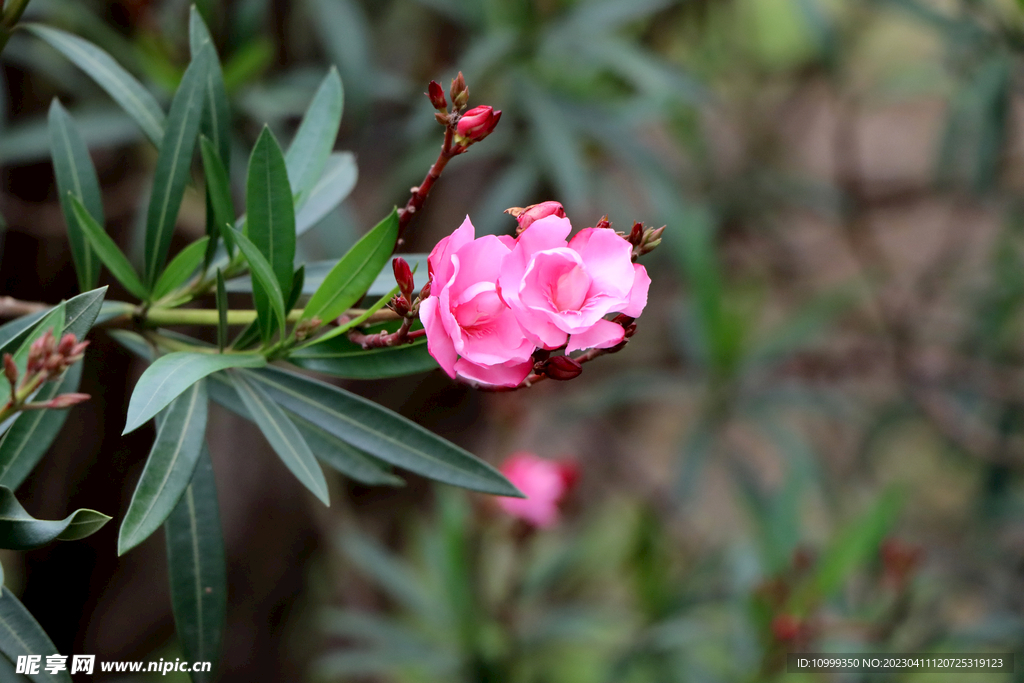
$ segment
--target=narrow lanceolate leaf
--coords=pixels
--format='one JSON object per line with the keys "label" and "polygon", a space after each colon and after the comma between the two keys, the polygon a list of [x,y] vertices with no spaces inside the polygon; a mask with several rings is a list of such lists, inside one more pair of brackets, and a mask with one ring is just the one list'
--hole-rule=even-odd
{"label": "narrow lanceolate leaf", "polygon": [[192,661],[209,661],[214,663],[211,673],[191,673],[193,683],[206,683],[213,680],[225,621],[227,584],[225,555],[212,462],[207,448],[204,444],[190,484],[164,524],[168,561],[168,570],[173,611],[177,633],[186,659]]}
{"label": "narrow lanceolate leaf", "polygon": [[194,352],[174,352],[161,357],[146,370],[136,385],[129,403],[125,433],[133,431],[152,418],[192,385],[213,372],[233,367],[259,368],[266,364],[265,358],[257,354],[218,354]]}
{"label": "narrow lanceolate leaf", "polygon": [[358,172],[354,155],[349,152],[338,152],[330,155],[323,173],[310,192],[302,197],[303,203],[299,205],[296,217],[296,234],[301,235],[313,227],[329,213],[335,209],[350,193],[354,187],[358,178]]}
{"label": "narrow lanceolate leaf", "polygon": [[238,394],[254,422],[286,466],[299,480],[305,486],[325,504],[330,505],[326,481],[314,455],[298,430],[281,408],[272,400],[260,386],[248,380],[246,376],[237,371],[230,371],[229,376]]}
{"label": "narrow lanceolate leaf", "polygon": [[290,412],[290,417],[316,457],[330,467],[355,480],[368,485],[405,486],[405,481],[386,470],[382,463],[314,424]]}
{"label": "narrow lanceolate leaf", "polygon": [[231,195],[228,173],[216,150],[215,144],[208,138],[204,136],[200,140],[200,146],[204,169],[207,197],[218,232],[225,242],[229,254],[233,254],[234,243],[230,231],[226,226],[234,224],[235,220],[235,213]]}
{"label": "narrow lanceolate leaf", "polygon": [[[382,485],[403,486],[405,481],[387,471],[387,466],[371,456],[355,448],[290,411],[284,411],[296,427],[315,456],[322,462],[357,481],[369,485]],[[252,423],[253,417],[240,398],[231,381],[225,373],[217,373],[210,376],[208,387],[211,400]]]}
{"label": "narrow lanceolate leaf", "polygon": [[[265,127],[255,145],[249,162],[246,199],[247,221],[246,235],[265,258],[275,276],[283,298],[288,296],[293,276],[296,238],[293,200],[285,160],[276,140],[269,129]],[[263,320],[269,321],[272,303],[267,284],[254,279],[254,303],[258,312],[264,339],[268,339],[272,333],[272,328],[263,328]]]}
{"label": "narrow lanceolate leaf", "polygon": [[[0,441],[0,484],[14,490],[18,488],[49,448],[62,427],[70,411],[66,409],[28,411],[20,414]],[[35,396],[34,401],[45,402],[60,394],[77,392],[82,372],[82,363],[76,363],[67,369],[59,381],[52,381],[45,384]]]}
{"label": "narrow lanceolate leaf", "polygon": [[55,97],[51,104],[48,117],[51,153],[59,199],[67,227],[70,247],[80,290],[85,291],[95,287],[100,273],[100,261],[94,253],[74,213],[68,194],[77,197],[100,226],[105,223],[102,201],[97,175],[87,148],[73,120]]}
{"label": "narrow lanceolate leaf", "polygon": [[89,536],[103,526],[111,518],[93,510],[79,509],[63,520],[37,520],[27,513],[17,500],[13,492],[5,486],[0,486],[0,548],[16,550],[26,550],[39,547],[55,540],[76,540]]}
{"label": "narrow lanceolate leaf", "polygon": [[151,364],[155,358],[153,346],[142,336],[134,332],[127,330],[111,329],[106,331],[110,337],[124,348],[141,359]]}
{"label": "narrow lanceolate leaf", "polygon": [[289,362],[305,369],[347,379],[378,379],[403,376],[433,370],[439,366],[428,352],[425,340],[400,346],[366,350],[341,335],[296,351],[286,357]]}
{"label": "narrow lanceolate leaf", "polygon": [[0,327],[0,353],[13,353],[30,333],[33,326],[49,313],[51,309],[46,309],[14,319]]}
{"label": "narrow lanceolate leaf", "polygon": [[33,683],[72,683],[67,669],[53,674],[47,673],[44,664],[48,655],[60,654],[42,628],[25,608],[9,590],[3,590],[0,594],[0,651],[10,662],[16,662],[19,656],[39,655],[43,658],[37,674],[27,674],[27,679]]}
{"label": "narrow lanceolate leaf", "polygon": [[394,248],[398,232],[398,215],[396,209],[392,213],[358,241],[330,272],[308,302],[302,315],[303,319],[319,318],[324,321],[336,318],[361,299],[384,265],[388,260]]}
{"label": "narrow lanceolate leaf", "polygon": [[[279,281],[270,264],[257,247],[243,234],[231,228],[226,229],[232,233],[233,238],[249,264],[253,283],[254,299],[257,303],[257,315],[260,329],[265,340],[269,339],[277,328],[284,329],[286,320],[285,304]],[[263,291],[264,305],[260,307],[256,294]],[[292,277],[290,273],[289,286]]]}
{"label": "narrow lanceolate leaf", "polygon": [[24,24],[24,28],[45,41],[60,52],[88,75],[110,95],[124,111],[132,117],[150,140],[157,146],[161,144],[165,123],[165,115],[155,98],[132,76],[119,65],[108,53],[86,40],[61,30],[38,24]]}
{"label": "narrow lanceolate leaf", "polygon": [[201,451],[207,422],[208,402],[205,380],[199,380],[172,401],[159,426],[156,438],[120,529],[118,541],[118,555],[123,554],[143,541],[161,525],[177,504],[190,481]]}
{"label": "narrow lanceolate leaf", "polygon": [[187,282],[189,278],[193,275],[203,262],[209,237],[203,237],[185,248],[169,263],[154,286],[152,296],[155,301],[162,298]]}
{"label": "narrow lanceolate leaf", "polygon": [[124,254],[100,225],[92,217],[76,197],[69,195],[74,213],[88,240],[99,258],[117,280],[132,294],[140,299],[145,299],[148,295],[147,289]]}
{"label": "narrow lanceolate leaf", "polygon": [[291,292],[285,304],[285,310],[287,314],[295,307],[300,297],[302,296],[305,277],[305,265],[303,264],[296,270],[293,276],[291,287]]}
{"label": "narrow lanceolate leaf", "polygon": [[63,334],[72,333],[79,340],[83,339],[95,323],[103,308],[104,298],[108,288],[104,286],[78,295],[68,300],[65,306],[65,322]]}
{"label": "narrow lanceolate leaf", "polygon": [[211,67],[208,71],[203,90],[204,113],[201,128],[202,134],[212,141],[225,167],[230,167],[230,113],[227,93],[225,87],[221,65],[209,31],[194,4],[190,12],[189,32],[191,57],[195,60],[202,50],[210,50]]}
{"label": "narrow lanceolate leaf", "polygon": [[368,400],[331,385],[275,368],[267,368],[254,372],[243,372],[245,377],[263,388],[271,398],[283,407],[348,443],[384,461],[445,483],[493,494],[521,497],[520,493],[494,468],[462,449],[409,420]]}
{"label": "narrow lanceolate leaf", "polygon": [[212,50],[202,49],[186,70],[171,105],[164,137],[159,150],[154,174],[153,189],[147,213],[145,248],[145,281],[151,285],[156,281],[164,265],[184,191],[189,178],[191,161],[204,110],[203,95],[209,72],[212,68]]}
{"label": "narrow lanceolate leaf", "polygon": [[227,344],[228,326],[228,302],[224,279],[222,271],[218,268],[216,272],[216,301],[218,313],[217,341],[218,345],[218,349],[222,354]]}
{"label": "narrow lanceolate leaf", "polygon": [[332,66],[310,104],[285,157],[288,175],[296,206],[301,206],[321,176],[337,136],[341,121],[343,105],[343,92],[341,79],[336,68]]}

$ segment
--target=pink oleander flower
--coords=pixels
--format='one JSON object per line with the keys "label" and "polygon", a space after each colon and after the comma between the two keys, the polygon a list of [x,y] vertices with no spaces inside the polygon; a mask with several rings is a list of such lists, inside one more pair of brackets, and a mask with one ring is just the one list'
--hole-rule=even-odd
{"label": "pink oleander flower", "polygon": [[638,317],[645,306],[651,281],[644,267],[632,262],[632,244],[608,228],[585,228],[567,242],[571,227],[570,220],[553,213],[531,223],[519,236],[511,253],[504,262],[498,282],[500,296],[510,307],[528,339],[539,347],[552,350],[567,344],[566,353],[587,348],[609,348],[624,340],[624,330],[622,326],[603,317],[616,311],[632,318]]}
{"label": "pink oleander flower", "polygon": [[497,293],[497,282],[503,263],[511,252],[515,241],[510,237],[484,236],[475,240],[475,230],[468,216],[455,232],[438,243],[427,258],[431,281],[429,296],[421,303],[419,314],[426,331],[429,352],[449,376],[482,384],[515,387],[525,379],[533,367],[534,344],[527,338],[510,309]]}
{"label": "pink oleander flower", "polygon": [[555,524],[559,517],[559,504],[573,486],[577,477],[577,469],[574,463],[567,461],[555,461],[543,459],[530,452],[521,451],[510,456],[502,465],[500,469],[507,479],[525,495],[524,499],[503,497],[497,498],[497,503],[503,511],[512,516],[521,519],[535,527],[547,528]]}

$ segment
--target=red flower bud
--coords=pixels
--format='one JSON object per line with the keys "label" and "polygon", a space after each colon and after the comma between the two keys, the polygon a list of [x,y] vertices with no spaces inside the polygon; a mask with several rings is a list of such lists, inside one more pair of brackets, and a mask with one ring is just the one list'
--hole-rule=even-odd
{"label": "red flower bud", "polygon": [[427,95],[435,109],[442,111],[447,111],[447,102],[441,85],[433,80],[429,82]]}
{"label": "red flower bud", "polygon": [[69,332],[62,337],[57,347],[57,352],[61,355],[69,355],[77,342],[75,335]]}
{"label": "red flower bud", "polygon": [[46,407],[60,409],[67,408],[78,404],[88,400],[92,397],[88,394],[82,393],[70,393],[57,396],[46,403]]}
{"label": "red flower bud", "polygon": [[555,201],[547,201],[539,204],[531,205],[525,208],[517,207],[511,207],[503,212],[509,214],[516,218],[518,225],[517,234],[525,230],[535,221],[552,215],[562,218],[566,217],[564,209],[560,203]]}
{"label": "red flower bud", "polygon": [[644,238],[643,223],[635,222],[628,237],[628,241],[635,247],[640,246]]}
{"label": "red flower bud", "polygon": [[800,636],[802,628],[801,621],[795,616],[788,614],[780,614],[773,618],[771,625],[772,633],[776,640],[785,642],[795,640]]}
{"label": "red flower bud", "polygon": [[578,376],[582,373],[582,365],[574,359],[568,356],[555,356],[542,363],[542,372],[552,379],[560,381],[565,381],[570,380]]}
{"label": "red flower bud", "polygon": [[594,226],[595,229],[606,229],[611,228],[611,223],[606,215],[601,218]]}
{"label": "red flower bud", "polygon": [[411,311],[411,305],[404,295],[397,295],[392,298],[388,305],[394,312],[400,316],[404,317]]}
{"label": "red flower bud", "polygon": [[457,109],[462,109],[468,104],[469,91],[461,70],[457,77],[452,80],[449,93],[453,106]]}
{"label": "red flower bud", "polygon": [[18,378],[18,369],[10,353],[5,353],[3,358],[4,370],[7,380],[12,385],[16,385]]}
{"label": "red flower bud", "polygon": [[407,300],[411,300],[413,291],[415,287],[413,273],[408,263],[402,257],[396,257],[392,262],[395,279],[402,293]]}
{"label": "red flower bud", "polygon": [[465,146],[481,141],[494,130],[501,116],[501,111],[495,111],[491,106],[481,105],[467,111],[459,120],[456,130],[455,141],[458,145]]}

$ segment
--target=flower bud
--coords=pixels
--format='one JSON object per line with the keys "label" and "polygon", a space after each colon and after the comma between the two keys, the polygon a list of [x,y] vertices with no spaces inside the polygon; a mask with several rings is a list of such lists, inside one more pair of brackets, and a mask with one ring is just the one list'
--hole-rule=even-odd
{"label": "flower bud", "polygon": [[457,77],[452,80],[449,94],[455,109],[462,109],[468,104],[469,91],[461,70]]}
{"label": "flower bud", "polygon": [[611,228],[611,223],[609,220],[607,215],[605,215],[595,224],[594,229],[607,229]]}
{"label": "flower bud", "polygon": [[10,353],[5,353],[3,358],[4,370],[5,375],[8,381],[12,386],[16,384],[18,379],[18,369]]}
{"label": "flower bud", "polygon": [[435,109],[442,111],[447,111],[447,102],[441,85],[433,80],[429,82],[427,95]]}
{"label": "flower bud", "polygon": [[408,300],[412,300],[412,293],[415,287],[413,273],[407,261],[400,257],[396,257],[392,262],[393,270],[396,282],[399,286],[400,290],[404,297]]}
{"label": "flower bud", "polygon": [[77,341],[75,335],[69,332],[62,337],[56,349],[57,353],[63,356],[69,356]]}
{"label": "flower bud", "polygon": [[46,403],[46,407],[60,409],[67,408],[78,404],[88,400],[92,397],[88,394],[82,393],[70,393],[58,395]]}
{"label": "flower bud", "polygon": [[574,359],[568,356],[554,356],[545,361],[541,365],[541,371],[550,378],[555,380],[562,381],[570,380],[578,376],[582,373],[582,365]]}
{"label": "flower bud", "polygon": [[391,299],[388,305],[395,313],[404,318],[411,311],[411,305],[406,297],[400,294]]}
{"label": "flower bud", "polygon": [[511,207],[503,212],[514,216],[518,222],[517,235],[526,229],[535,221],[552,215],[562,218],[567,217],[564,209],[560,203],[556,201],[548,201],[537,204],[528,206],[524,208],[520,207]]}
{"label": "flower bud", "polygon": [[771,628],[773,635],[777,641],[785,642],[795,640],[801,635],[802,627],[802,623],[796,616],[789,614],[779,614],[772,619]]}
{"label": "flower bud", "polygon": [[495,111],[491,106],[481,105],[469,110],[460,118],[456,129],[455,140],[456,144],[466,147],[482,140],[494,130],[501,116],[501,111]]}
{"label": "flower bud", "polygon": [[627,239],[635,247],[640,246],[642,243],[645,236],[642,223],[635,222]]}
{"label": "flower bud", "polygon": [[317,329],[322,325],[322,321],[319,317],[314,317],[309,319],[301,321],[296,325],[295,330],[296,339],[301,341],[309,337]]}

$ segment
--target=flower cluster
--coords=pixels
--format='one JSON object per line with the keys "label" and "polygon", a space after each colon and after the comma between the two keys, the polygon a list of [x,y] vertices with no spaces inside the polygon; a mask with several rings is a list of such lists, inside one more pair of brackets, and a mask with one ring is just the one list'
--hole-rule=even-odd
{"label": "flower cluster", "polygon": [[11,354],[7,353],[3,354],[3,364],[4,374],[10,386],[10,397],[0,411],[0,416],[7,416],[13,411],[54,408],[67,408],[89,399],[89,394],[77,393],[62,394],[44,402],[29,402],[30,398],[42,384],[61,375],[69,367],[82,359],[89,342],[85,341],[79,342],[73,333],[65,334],[58,343],[51,329],[30,344],[26,362],[26,371],[21,377],[17,365]]}
{"label": "flower cluster", "polygon": [[[561,205],[554,201],[511,211],[519,223],[518,237],[489,235],[478,238],[468,216],[454,233],[440,241],[429,255],[430,293],[418,310],[428,338],[428,350],[449,376],[484,385],[517,387],[536,369],[550,369],[549,377],[565,380],[579,374],[579,362],[567,356],[548,358],[551,351],[564,348],[566,354],[583,349],[610,349],[619,345],[634,331],[633,322],[646,305],[650,279],[644,267],[634,263],[635,245],[630,238],[605,227],[585,228],[569,239],[572,227]],[[661,236],[659,232],[647,230],[648,243]],[[613,313],[622,314],[612,321],[604,317]]]}

